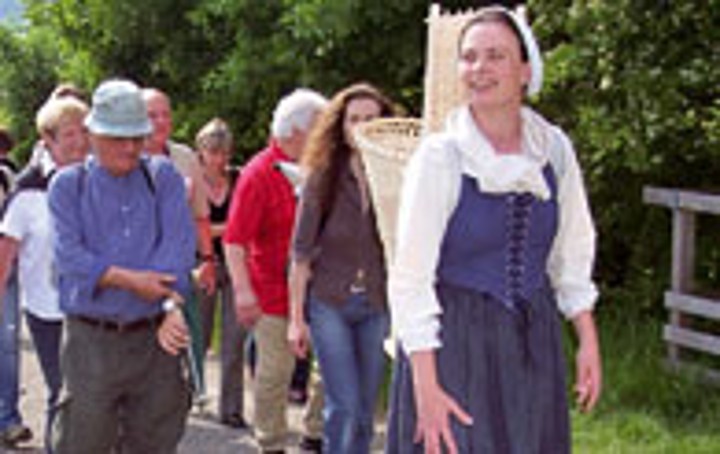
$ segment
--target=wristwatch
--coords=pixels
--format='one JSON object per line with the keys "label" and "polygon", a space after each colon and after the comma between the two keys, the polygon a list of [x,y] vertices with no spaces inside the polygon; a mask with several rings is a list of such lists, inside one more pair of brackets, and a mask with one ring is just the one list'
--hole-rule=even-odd
{"label": "wristwatch", "polygon": [[171,298],[166,298],[162,303],[162,308],[164,313],[169,313],[181,308],[181,304],[176,301],[175,299]]}

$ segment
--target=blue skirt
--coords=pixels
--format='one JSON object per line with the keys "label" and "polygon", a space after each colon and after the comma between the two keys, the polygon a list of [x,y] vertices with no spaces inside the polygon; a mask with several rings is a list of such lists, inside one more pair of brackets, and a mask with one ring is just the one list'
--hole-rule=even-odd
{"label": "blue skirt", "polygon": [[[569,419],[559,315],[550,289],[546,288],[538,292],[522,305],[523,309],[510,309],[490,295],[439,283],[437,290],[443,309],[441,320],[442,347],[436,353],[439,380],[442,386],[473,418],[472,426],[463,426],[454,418],[451,427],[460,453],[505,454],[561,454],[570,452]],[[416,419],[411,370],[407,356],[399,351],[393,373],[386,454],[423,453],[423,445],[414,443]]]}

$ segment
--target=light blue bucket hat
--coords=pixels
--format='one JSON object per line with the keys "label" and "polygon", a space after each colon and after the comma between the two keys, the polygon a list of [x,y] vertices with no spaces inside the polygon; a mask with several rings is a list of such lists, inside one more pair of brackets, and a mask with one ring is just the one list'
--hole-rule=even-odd
{"label": "light blue bucket hat", "polygon": [[152,125],[149,119],[146,106],[139,87],[134,83],[128,80],[116,79],[111,79],[100,84],[93,94],[91,111],[85,120],[85,125],[92,134],[124,138],[133,138],[146,136],[152,133]]}

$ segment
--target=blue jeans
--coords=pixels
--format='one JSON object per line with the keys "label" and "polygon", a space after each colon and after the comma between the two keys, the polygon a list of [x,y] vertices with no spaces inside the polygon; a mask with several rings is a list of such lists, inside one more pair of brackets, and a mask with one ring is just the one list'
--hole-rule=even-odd
{"label": "blue jeans", "polygon": [[324,452],[343,454],[360,453],[365,454],[370,452],[373,434],[373,416],[379,388],[383,381],[385,361],[383,342],[388,332],[389,318],[386,311],[371,305],[364,293],[350,296],[342,306],[333,306],[311,297],[308,302],[308,317],[313,346],[316,353],[325,390],[324,427]]}
{"label": "blue jeans", "polygon": [[6,430],[9,426],[23,423],[18,409],[19,387],[19,338],[20,318],[16,276],[14,272],[8,279],[3,300],[0,304],[0,430]]}
{"label": "blue jeans", "polygon": [[26,312],[26,321],[30,331],[48,392],[45,432],[45,447],[50,453],[51,442],[50,438],[51,430],[57,409],[57,403],[62,381],[60,365],[60,350],[63,325],[61,321],[48,321]]}

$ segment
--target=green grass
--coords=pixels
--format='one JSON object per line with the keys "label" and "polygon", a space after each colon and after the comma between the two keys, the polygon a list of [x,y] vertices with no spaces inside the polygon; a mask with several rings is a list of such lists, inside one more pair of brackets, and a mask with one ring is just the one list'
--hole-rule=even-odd
{"label": "green grass", "polygon": [[573,414],[573,439],[574,451],[578,453],[605,453],[612,454],[626,453],[630,454],[639,453],[683,453],[720,453],[720,437],[713,434],[710,428],[697,432],[690,430],[678,428],[663,422],[655,415],[648,413],[626,409],[619,409],[616,413],[594,418],[589,418]]}
{"label": "green grass", "polygon": [[[647,313],[637,307],[647,307],[633,302],[607,301],[599,307],[597,317],[602,345],[604,381],[602,398],[594,412],[588,415],[572,411],[573,451],[580,454],[646,454],[720,453],[720,387],[703,384],[689,377],[665,371],[662,364],[665,354],[665,345],[661,338],[661,330],[665,320],[657,316],[659,312]],[[386,412],[390,373],[388,366],[387,384],[384,388],[379,412]],[[573,352],[568,348],[568,370],[573,371]],[[219,330],[215,329],[213,344],[217,346]],[[566,332],[570,333],[570,326],[566,323]],[[219,318],[215,324],[219,329]],[[568,345],[571,338],[568,333]]]}
{"label": "green grass", "polygon": [[611,309],[601,308],[598,317],[603,352],[604,384],[602,399],[594,414],[585,415],[572,411],[574,453],[679,453],[720,453],[720,387],[703,384],[689,377],[669,372],[663,368],[662,361],[665,355],[665,345],[661,339],[661,327],[665,322],[652,315],[617,306]]}
{"label": "green grass", "polygon": [[[576,410],[572,411],[573,452],[581,454],[701,454],[720,453],[720,387],[703,384],[689,377],[666,371],[662,364],[666,353],[661,331],[666,319],[659,317],[660,312],[648,313],[617,301],[605,301],[607,307],[599,306],[597,315],[603,354],[603,393],[597,408],[590,414],[582,414]],[[569,347],[572,338],[570,324],[566,324],[568,382],[571,387],[574,366],[574,349]],[[379,411],[383,414],[387,409],[387,396],[390,374],[388,370]]]}

